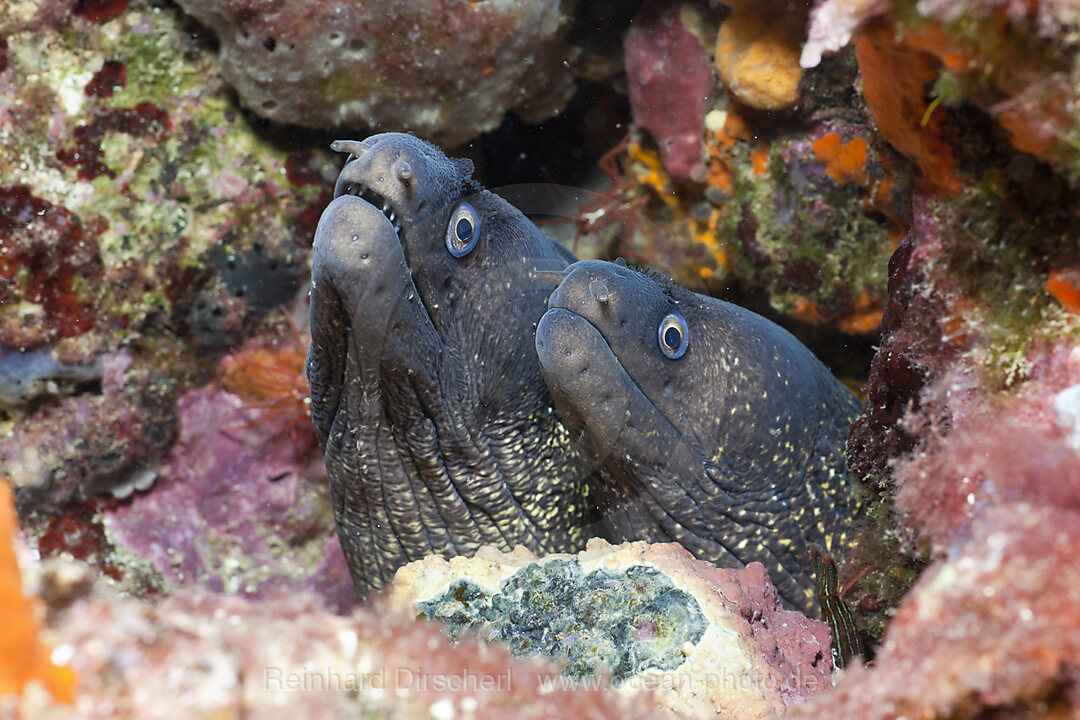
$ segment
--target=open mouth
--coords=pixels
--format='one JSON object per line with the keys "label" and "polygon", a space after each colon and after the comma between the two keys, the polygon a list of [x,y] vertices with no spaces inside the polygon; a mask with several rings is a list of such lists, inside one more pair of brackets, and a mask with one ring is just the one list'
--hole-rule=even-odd
{"label": "open mouth", "polygon": [[356,196],[381,210],[393,227],[400,241],[401,235],[401,224],[397,217],[396,211],[385,197],[372,189],[356,182],[349,182],[342,190],[340,194]]}

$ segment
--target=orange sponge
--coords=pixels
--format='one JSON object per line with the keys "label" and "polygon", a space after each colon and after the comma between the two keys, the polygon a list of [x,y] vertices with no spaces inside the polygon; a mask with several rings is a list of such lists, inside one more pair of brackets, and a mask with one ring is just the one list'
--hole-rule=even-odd
{"label": "orange sponge", "polygon": [[778,110],[789,106],[795,102],[803,70],[799,63],[802,42],[805,38],[806,13],[777,13],[771,6],[748,2],[732,2],[732,15],[722,24],[718,33],[715,56],[718,73],[731,93],[736,99],[750,107],[769,110]]}
{"label": "orange sponge", "polygon": [[75,677],[70,669],[53,665],[47,648],[42,645],[38,637],[38,625],[35,600],[24,597],[14,547],[14,537],[17,530],[17,522],[12,500],[12,489],[5,479],[0,478],[0,613],[3,617],[0,627],[0,696],[20,694],[28,681],[37,680],[58,700],[68,702],[72,700]]}

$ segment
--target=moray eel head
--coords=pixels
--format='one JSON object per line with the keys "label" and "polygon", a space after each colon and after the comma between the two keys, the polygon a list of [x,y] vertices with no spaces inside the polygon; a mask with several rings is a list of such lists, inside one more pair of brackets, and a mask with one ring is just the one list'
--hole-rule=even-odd
{"label": "moray eel head", "polygon": [[[549,309],[539,323],[535,340],[542,371],[567,425],[593,447],[593,455],[615,450],[627,419],[632,399],[648,406],[652,420],[667,422],[675,432],[696,432],[708,426],[707,403],[686,403],[699,374],[699,350],[692,335],[683,313],[695,317],[695,308],[683,306],[671,293],[673,287],[664,275],[653,276],[619,264],[584,260],[573,265],[548,300]],[[701,406],[706,412],[694,412]]]}
{"label": "moray eel head", "polygon": [[362,141],[336,141],[330,146],[335,150],[349,153],[349,157],[335,185],[335,198],[347,195],[360,197],[383,212],[399,234],[404,227],[411,229],[438,210],[469,184],[473,168],[471,161],[464,159],[450,159],[435,147],[413,136],[396,133],[373,135]]}

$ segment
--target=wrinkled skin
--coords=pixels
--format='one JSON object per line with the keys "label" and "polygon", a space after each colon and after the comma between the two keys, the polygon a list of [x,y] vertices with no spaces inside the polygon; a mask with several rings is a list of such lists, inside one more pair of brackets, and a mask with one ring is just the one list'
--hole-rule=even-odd
{"label": "wrinkled skin", "polygon": [[[599,466],[604,480],[600,501],[609,503],[616,538],[679,542],[697,557],[724,567],[762,561],[787,605],[813,613],[817,603],[813,595],[811,546],[837,553],[851,542],[858,504],[843,461],[847,429],[858,408],[857,401],[800,342],[779,326],[743,308],[679,288],[668,281],[615,263],[584,261],[572,265],[551,298],[534,338],[542,370],[559,412],[584,453]],[[683,315],[689,332],[685,355],[670,360],[661,350],[657,326],[672,309]]]}
{"label": "wrinkled skin", "polygon": [[[578,551],[592,533],[588,527],[587,473],[557,417],[540,373],[533,343],[533,330],[544,310],[552,283],[537,279],[535,270],[561,270],[574,260],[570,253],[542,233],[512,206],[472,181],[470,161],[448,159],[439,149],[411,135],[381,134],[364,141],[335,142],[335,148],[352,153],[337,182],[335,197],[321,217],[314,241],[310,316],[312,339],[307,365],[315,430],[324,450],[338,532],[360,597],[382,586],[401,565],[429,554],[469,554],[489,542],[508,550],[519,543],[537,553]],[[447,228],[463,200],[476,209],[480,237],[471,252],[457,258],[447,250]]]}

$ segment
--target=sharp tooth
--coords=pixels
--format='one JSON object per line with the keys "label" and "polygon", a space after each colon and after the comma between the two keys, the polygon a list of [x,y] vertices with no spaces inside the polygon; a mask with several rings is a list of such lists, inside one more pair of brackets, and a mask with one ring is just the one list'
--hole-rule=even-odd
{"label": "sharp tooth", "polygon": [[384,201],[382,208],[382,211],[385,213],[383,214],[387,213],[389,208],[387,203]]}
{"label": "sharp tooth", "polygon": [[396,218],[395,212],[391,210],[389,214],[389,218],[392,223],[395,221],[395,216]]}

